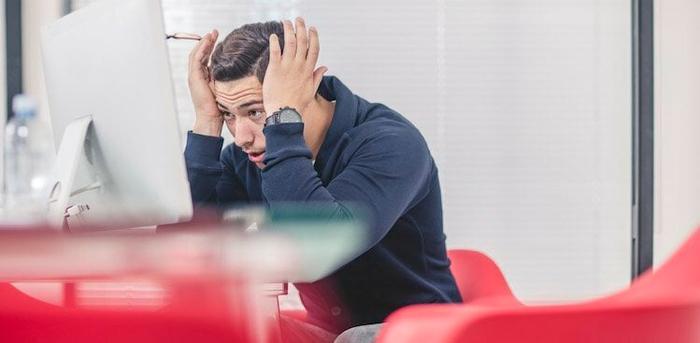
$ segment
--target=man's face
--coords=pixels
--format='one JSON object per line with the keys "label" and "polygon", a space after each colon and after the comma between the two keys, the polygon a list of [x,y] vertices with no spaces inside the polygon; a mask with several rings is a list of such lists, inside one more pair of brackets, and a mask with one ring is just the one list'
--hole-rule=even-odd
{"label": "man's face", "polygon": [[218,105],[223,114],[225,124],[233,136],[236,144],[248,155],[249,160],[262,170],[265,148],[265,138],[262,131],[266,117],[262,100],[262,85],[254,75],[237,80],[225,82],[215,81],[213,88],[214,94]]}

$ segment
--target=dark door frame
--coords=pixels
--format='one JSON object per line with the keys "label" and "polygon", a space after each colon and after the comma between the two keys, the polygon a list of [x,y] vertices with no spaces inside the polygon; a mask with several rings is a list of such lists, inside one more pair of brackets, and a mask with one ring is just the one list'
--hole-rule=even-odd
{"label": "dark door frame", "polygon": [[654,0],[632,0],[632,131],[633,169],[632,202],[632,278],[634,279],[653,265],[654,213],[654,23],[653,19],[654,7]]}
{"label": "dark door frame", "polygon": [[8,120],[13,115],[12,106],[12,99],[15,95],[23,92],[22,35],[22,7],[21,0],[5,0],[5,42],[6,64],[5,68],[6,96],[6,107]]}

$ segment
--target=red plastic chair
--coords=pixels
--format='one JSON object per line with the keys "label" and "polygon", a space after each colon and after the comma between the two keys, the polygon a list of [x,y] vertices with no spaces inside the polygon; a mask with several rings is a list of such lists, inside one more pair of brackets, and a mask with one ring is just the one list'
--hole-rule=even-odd
{"label": "red plastic chair", "polygon": [[648,271],[628,288],[614,295],[579,304],[551,306],[524,306],[517,304],[506,305],[485,302],[461,305],[419,305],[403,308],[390,316],[380,334],[379,342],[471,342],[541,342],[598,342],[602,343],[625,342],[654,343],[658,342],[681,343],[700,342],[700,228],[692,236],[668,261],[655,272]]}
{"label": "red plastic chair", "polygon": [[513,294],[505,278],[496,263],[483,253],[470,250],[449,250],[448,254],[451,264],[451,271],[455,279],[464,304],[506,304],[513,305],[520,304]]}

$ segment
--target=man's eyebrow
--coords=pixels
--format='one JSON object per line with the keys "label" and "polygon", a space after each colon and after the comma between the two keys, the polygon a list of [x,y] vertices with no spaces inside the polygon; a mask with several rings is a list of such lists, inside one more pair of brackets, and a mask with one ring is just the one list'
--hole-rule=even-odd
{"label": "man's eyebrow", "polygon": [[227,108],[219,102],[216,102],[217,105],[220,111],[225,112],[229,112]]}
{"label": "man's eyebrow", "polygon": [[251,100],[253,101],[249,101],[238,106],[239,109],[242,108],[254,105],[261,104],[262,104],[262,101],[260,100]]}

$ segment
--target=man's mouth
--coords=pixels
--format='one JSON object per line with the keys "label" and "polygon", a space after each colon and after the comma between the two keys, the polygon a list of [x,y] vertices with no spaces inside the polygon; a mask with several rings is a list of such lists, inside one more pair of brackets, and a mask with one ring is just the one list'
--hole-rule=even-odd
{"label": "man's mouth", "polygon": [[262,163],[264,159],[264,155],[265,151],[261,151],[263,152],[249,152],[248,155],[250,161],[254,163]]}

